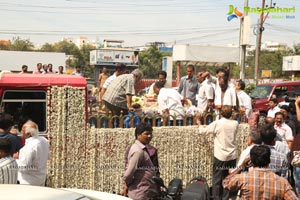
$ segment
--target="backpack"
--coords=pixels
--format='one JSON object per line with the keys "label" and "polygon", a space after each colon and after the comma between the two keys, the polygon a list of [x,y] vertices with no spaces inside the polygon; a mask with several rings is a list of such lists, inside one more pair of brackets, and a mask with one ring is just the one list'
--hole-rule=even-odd
{"label": "backpack", "polygon": [[209,187],[205,178],[201,176],[200,176],[193,178],[188,184],[185,189],[181,198],[181,200],[209,200],[210,198],[210,194]]}

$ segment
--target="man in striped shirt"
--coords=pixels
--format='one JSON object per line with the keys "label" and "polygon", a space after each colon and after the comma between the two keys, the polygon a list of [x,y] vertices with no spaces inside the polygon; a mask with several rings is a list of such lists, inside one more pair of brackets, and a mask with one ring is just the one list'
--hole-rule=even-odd
{"label": "man in striped shirt", "polygon": [[[277,199],[294,200],[298,199],[293,190],[291,186],[286,179],[277,175],[268,168],[270,161],[271,152],[269,147],[264,145],[257,145],[252,148],[250,152],[250,156],[251,162],[249,159],[245,159],[242,166],[241,166],[235,171],[229,175],[224,179],[223,184],[224,188],[229,190],[234,191],[240,190],[241,199],[256,200]],[[252,166],[254,167],[247,173],[243,173],[239,174],[243,168]],[[249,160],[251,163],[250,165]]]}
{"label": "man in striped shirt", "polygon": [[103,97],[103,100],[106,106],[112,113],[112,115],[120,116],[122,110],[124,115],[127,115],[129,111],[133,111],[132,104],[132,96],[135,95],[135,88],[134,86],[142,79],[143,75],[142,71],[138,69],[136,69],[130,74],[124,74],[119,76],[115,79],[112,82],[107,89]]}
{"label": "man in striped shirt", "polygon": [[18,169],[16,161],[10,156],[11,144],[8,138],[0,138],[0,184],[16,184],[17,182],[17,175]]}

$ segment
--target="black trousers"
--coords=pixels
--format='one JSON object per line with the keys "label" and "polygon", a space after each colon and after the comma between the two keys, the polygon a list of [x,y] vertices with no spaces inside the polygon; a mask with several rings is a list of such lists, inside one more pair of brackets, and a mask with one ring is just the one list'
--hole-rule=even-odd
{"label": "black trousers", "polygon": [[229,168],[234,168],[236,165],[236,159],[228,161],[221,161],[214,157],[213,164],[213,170],[212,189],[212,196],[214,200],[225,200],[229,199],[230,193],[230,191],[223,188],[222,182],[229,173]]}
{"label": "black trousers", "polygon": [[124,109],[111,104],[112,103],[106,102],[108,101],[103,100],[104,103],[108,110],[109,109],[111,111],[113,116],[116,115],[116,116],[120,116],[121,112],[122,111],[123,111],[123,115],[127,115],[128,113],[128,109]]}

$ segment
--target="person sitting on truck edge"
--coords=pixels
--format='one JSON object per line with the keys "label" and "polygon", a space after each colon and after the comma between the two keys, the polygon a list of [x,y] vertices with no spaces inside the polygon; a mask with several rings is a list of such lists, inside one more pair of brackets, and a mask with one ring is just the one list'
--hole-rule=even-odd
{"label": "person sitting on truck edge", "polygon": [[22,74],[28,73],[28,66],[26,65],[22,65],[22,71],[19,73]]}
{"label": "person sitting on truck edge", "polygon": [[53,66],[50,62],[48,65],[48,74],[54,74],[53,70]]}
{"label": "person sitting on truck edge", "polygon": [[64,70],[63,72],[64,68],[63,66],[59,66],[58,69],[57,75],[58,74],[64,74]]}
{"label": "person sitting on truck edge", "polygon": [[269,102],[269,105],[270,109],[268,110],[267,117],[270,117],[275,118],[275,113],[280,112],[280,108],[279,108],[277,99],[276,98],[272,98]]}
{"label": "person sitting on truck edge", "polygon": [[83,73],[81,71],[81,67],[80,66],[76,66],[75,70],[76,71],[71,74],[73,75],[82,76],[83,78]]}
{"label": "person sitting on truck edge", "polygon": [[33,74],[42,74],[42,70],[41,72],[42,67],[42,63],[37,63],[37,70],[33,71]]}
{"label": "person sitting on truck edge", "polygon": [[45,70],[41,73],[44,74],[48,74],[48,65],[47,64],[43,64],[43,70]]}

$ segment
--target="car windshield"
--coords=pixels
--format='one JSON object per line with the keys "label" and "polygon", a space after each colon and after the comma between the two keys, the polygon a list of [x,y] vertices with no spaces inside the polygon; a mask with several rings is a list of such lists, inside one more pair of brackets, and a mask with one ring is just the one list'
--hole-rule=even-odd
{"label": "car windshield", "polygon": [[251,93],[251,97],[254,98],[258,99],[263,98],[267,98],[269,97],[271,92],[273,88],[273,86],[257,86]]}

